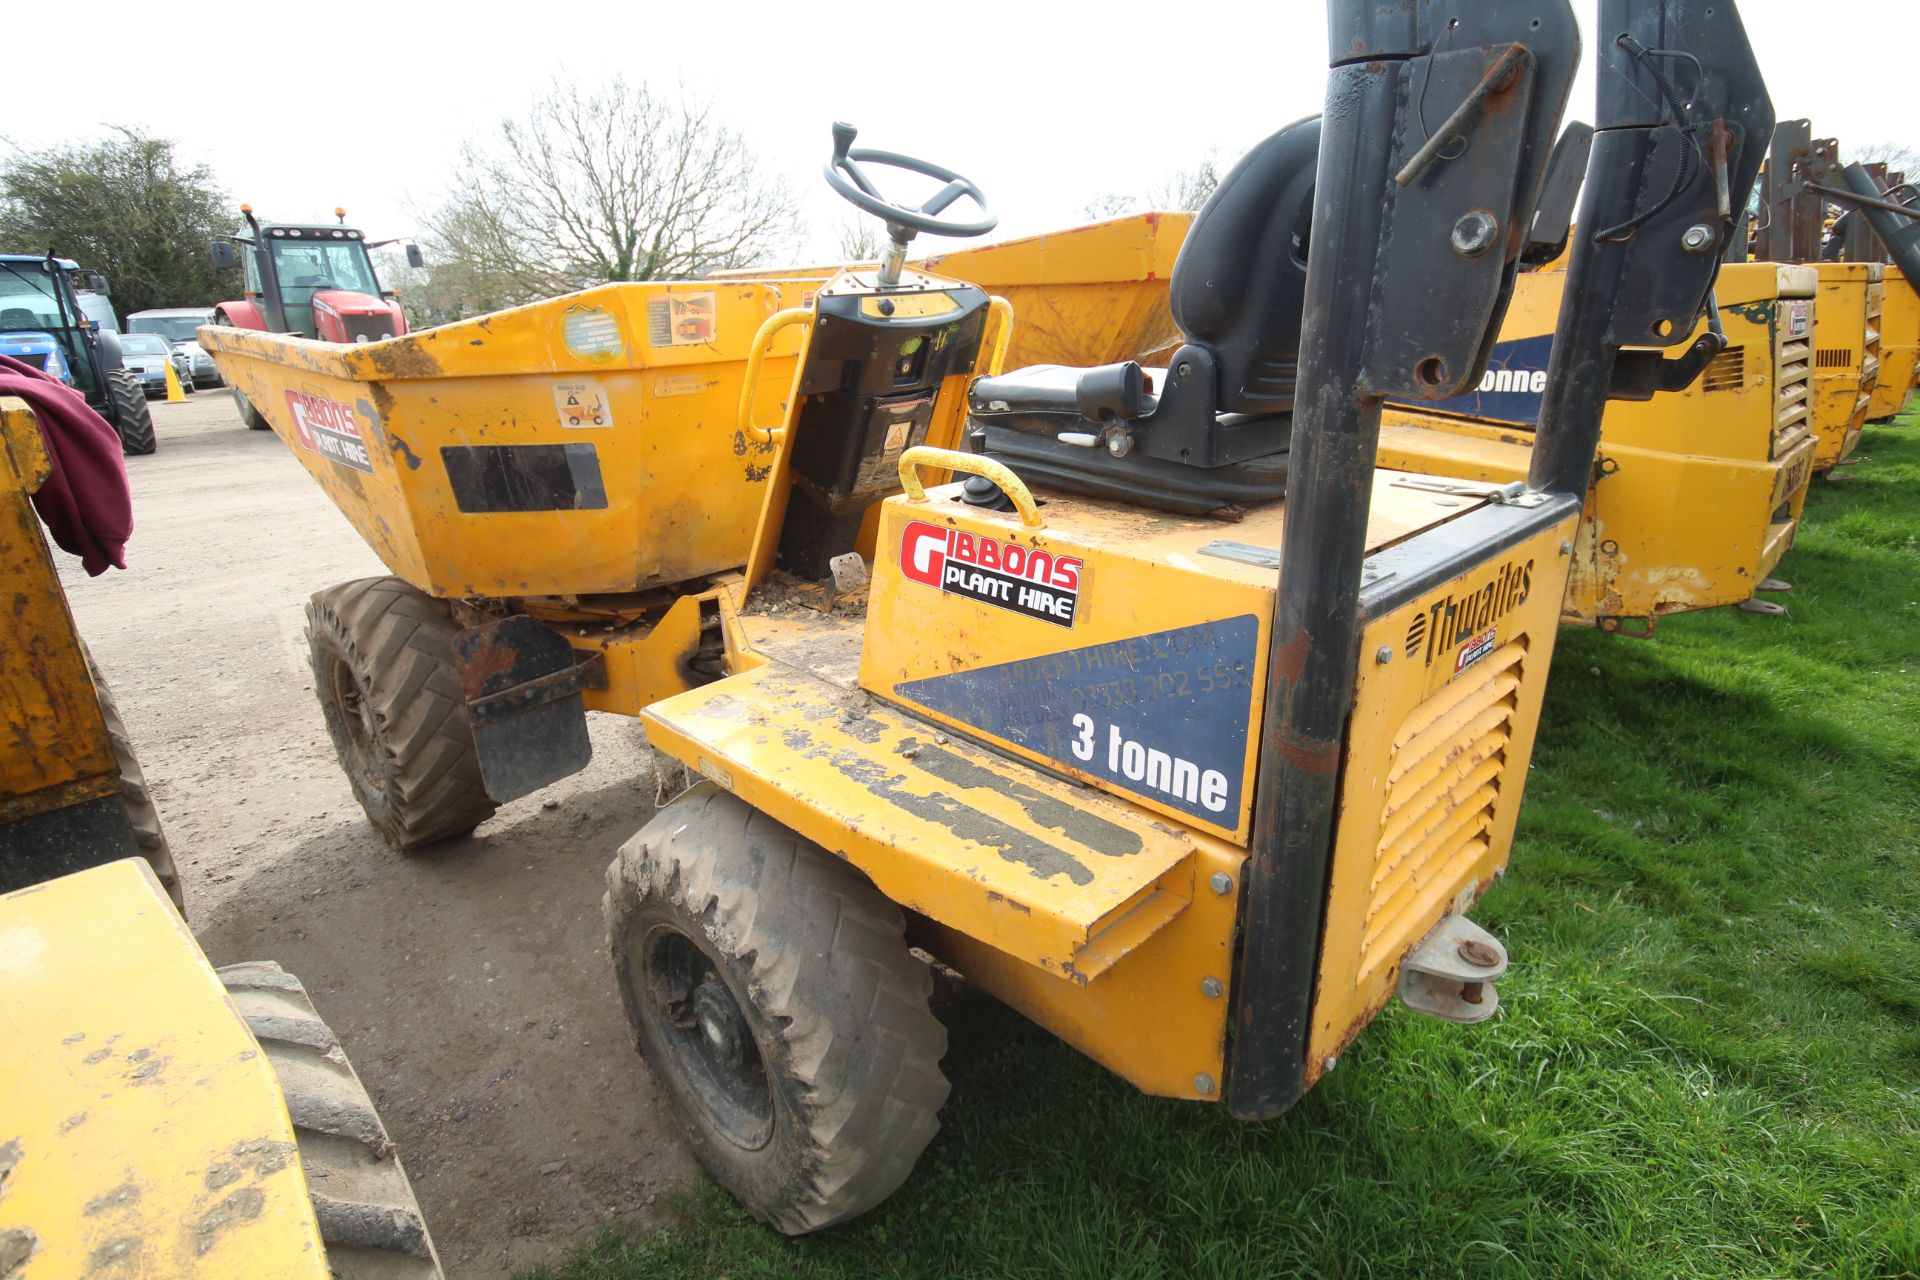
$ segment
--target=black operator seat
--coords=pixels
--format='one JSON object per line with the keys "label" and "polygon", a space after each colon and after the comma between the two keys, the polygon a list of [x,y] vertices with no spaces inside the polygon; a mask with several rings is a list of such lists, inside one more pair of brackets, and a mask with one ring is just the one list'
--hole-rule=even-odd
{"label": "black operator seat", "polygon": [[1164,370],[1146,370],[1132,361],[1086,369],[1041,365],[976,380],[970,391],[969,445],[1011,465],[1024,479],[1059,490],[1120,499],[1190,514],[1274,501],[1284,495],[1320,125],[1314,116],[1290,125],[1258,144],[1228,173],[1192,223],[1169,282],[1171,314],[1184,340]]}

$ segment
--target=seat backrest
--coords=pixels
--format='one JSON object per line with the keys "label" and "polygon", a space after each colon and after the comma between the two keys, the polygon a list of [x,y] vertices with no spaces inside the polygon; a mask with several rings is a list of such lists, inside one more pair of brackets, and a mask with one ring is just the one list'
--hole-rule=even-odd
{"label": "seat backrest", "polygon": [[1218,367],[1218,410],[1231,413],[1268,413],[1291,411],[1301,325],[1313,196],[1321,130],[1318,116],[1291,123],[1252,148],[1227,174],[1196,217],[1183,244],[1169,283],[1172,315],[1187,341],[1211,349]]}

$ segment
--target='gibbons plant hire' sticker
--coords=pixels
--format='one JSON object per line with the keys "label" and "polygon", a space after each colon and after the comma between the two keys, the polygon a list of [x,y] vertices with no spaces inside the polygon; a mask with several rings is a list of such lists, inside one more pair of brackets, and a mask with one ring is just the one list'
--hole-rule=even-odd
{"label": "'gibbons plant hire' sticker", "polygon": [[289,389],[284,393],[301,447],[341,464],[371,475],[373,467],[352,406],[304,392]]}
{"label": "'gibbons plant hire' sticker", "polygon": [[1074,626],[1084,565],[1080,557],[1056,556],[1037,548],[922,521],[910,521],[903,532],[900,559],[903,574],[912,581],[1067,628]]}

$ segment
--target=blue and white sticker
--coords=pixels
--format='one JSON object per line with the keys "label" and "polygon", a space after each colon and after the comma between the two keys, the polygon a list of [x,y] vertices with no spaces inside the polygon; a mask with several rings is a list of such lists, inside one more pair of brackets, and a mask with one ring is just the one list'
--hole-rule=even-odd
{"label": "blue and white sticker", "polygon": [[1105,780],[1130,793],[1224,828],[1237,827],[1253,694],[1258,624],[1254,615],[1242,616],[902,683],[895,688],[898,696],[1070,768]]}
{"label": "blue and white sticker", "polygon": [[1416,410],[1437,410],[1488,420],[1532,427],[1538,424],[1545,387],[1553,335],[1549,334],[1496,343],[1490,355],[1489,364],[1478,386],[1461,395],[1437,401],[1391,401],[1398,407]]}

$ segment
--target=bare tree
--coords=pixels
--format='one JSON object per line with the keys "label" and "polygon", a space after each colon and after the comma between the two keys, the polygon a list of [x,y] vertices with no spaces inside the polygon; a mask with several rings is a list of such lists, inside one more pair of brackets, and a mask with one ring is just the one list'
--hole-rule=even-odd
{"label": "bare tree", "polygon": [[1104,220],[1143,210],[1198,210],[1217,187],[1222,175],[1217,152],[1209,152],[1197,165],[1168,173],[1159,183],[1138,195],[1110,193],[1099,196],[1082,206],[1083,215],[1091,220]]}
{"label": "bare tree", "polygon": [[1218,186],[1222,175],[1217,152],[1210,151],[1199,163],[1191,168],[1179,169],[1167,176],[1159,186],[1149,193],[1149,199],[1153,208],[1198,211]]}
{"label": "bare tree", "polygon": [[1108,193],[1087,202],[1082,208],[1083,215],[1090,220],[1104,220],[1119,217],[1134,211],[1138,203],[1137,197],[1116,193]]}
{"label": "bare tree", "polygon": [[517,302],[609,281],[688,278],[743,265],[788,245],[795,219],[795,203],[784,181],[765,172],[739,133],[719,120],[710,103],[683,94],[670,99],[618,77],[589,90],[556,80],[521,117],[505,120],[491,137],[467,142],[460,155],[457,193],[425,219],[436,261],[464,273],[476,292]]}
{"label": "bare tree", "polygon": [[882,222],[866,215],[856,215],[844,219],[835,226],[835,234],[842,262],[864,262],[877,261],[882,250],[881,232]]}
{"label": "bare tree", "polygon": [[1909,181],[1920,180],[1920,148],[1900,143],[1879,142],[1852,149],[1852,154],[1844,157],[1851,161],[1865,164],[1884,163],[1890,173],[1904,173]]}

